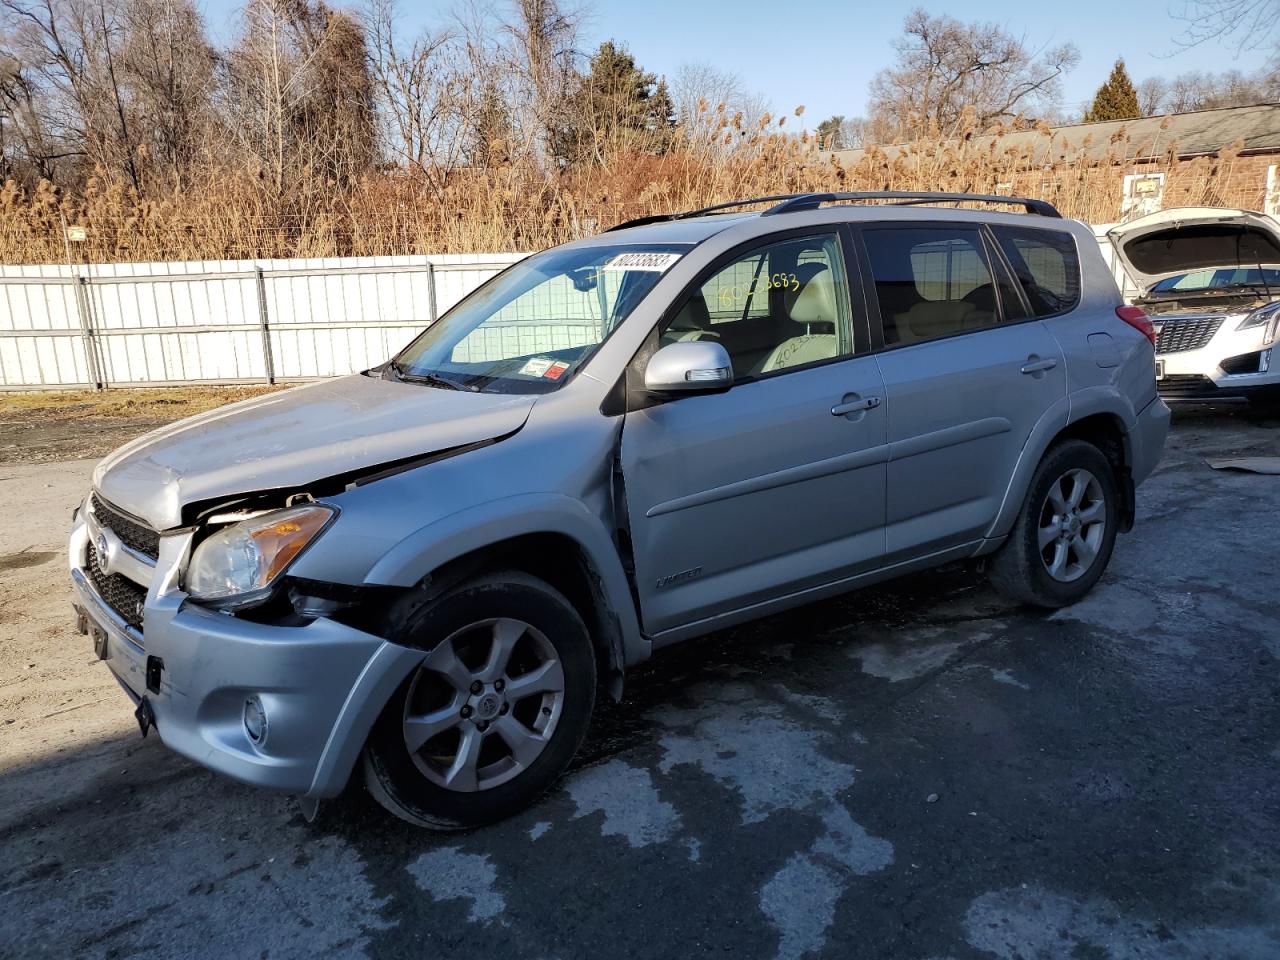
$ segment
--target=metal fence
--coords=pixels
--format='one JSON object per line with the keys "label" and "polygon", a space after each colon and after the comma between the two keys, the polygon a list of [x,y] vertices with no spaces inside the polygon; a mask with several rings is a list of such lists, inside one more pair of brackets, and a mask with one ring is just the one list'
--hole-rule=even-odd
{"label": "metal fence", "polygon": [[191,384],[225,384],[307,380],[350,373],[382,362],[462,297],[524,254],[491,254],[290,260],[88,265],[0,266],[0,390]]}

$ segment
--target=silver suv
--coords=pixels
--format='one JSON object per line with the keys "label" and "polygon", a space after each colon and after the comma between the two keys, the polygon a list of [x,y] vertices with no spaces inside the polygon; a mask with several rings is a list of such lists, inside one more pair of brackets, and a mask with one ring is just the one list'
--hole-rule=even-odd
{"label": "silver suv", "polygon": [[[982,558],[999,590],[1018,601],[1052,608],[1079,600],[1101,577],[1118,534],[1134,524],[1134,491],[1160,458],[1170,414],[1156,393],[1151,323],[1122,300],[1090,230],[1039,201],[963,195],[882,193],[774,197],[638,221],[527,258],[483,285],[381,368],[237,404],[169,426],[122,447],[98,466],[69,540],[79,624],[133,701],[138,722],[184,756],[246,782],[301,795],[305,808],[341,791],[358,765],[372,793],[394,813],[424,826],[453,829],[491,821],[527,805],[566,768],[585,735],[598,688],[620,697],[624,672],[664,645],[944,562]],[[997,203],[1023,212],[984,212]]]}

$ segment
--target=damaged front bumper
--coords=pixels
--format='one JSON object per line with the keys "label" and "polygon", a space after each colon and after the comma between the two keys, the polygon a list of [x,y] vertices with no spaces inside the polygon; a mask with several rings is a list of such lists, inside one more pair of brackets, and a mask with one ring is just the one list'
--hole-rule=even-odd
{"label": "damaged front bumper", "polygon": [[[94,647],[136,706],[143,707],[165,745],[204,766],[250,784],[313,798],[331,797],[343,789],[381,707],[421,658],[422,654],[329,619],[317,618],[296,627],[257,622],[209,610],[191,602],[179,587],[179,573],[190,544],[189,533],[162,537],[158,560],[147,591],[140,626],[132,626],[102,594],[89,567],[89,544],[100,543],[112,554],[119,552],[111,531],[96,527],[83,507],[77,512],[69,542],[70,572],[80,627],[94,638]],[[265,733],[255,740],[246,725],[246,706],[265,714]]]}

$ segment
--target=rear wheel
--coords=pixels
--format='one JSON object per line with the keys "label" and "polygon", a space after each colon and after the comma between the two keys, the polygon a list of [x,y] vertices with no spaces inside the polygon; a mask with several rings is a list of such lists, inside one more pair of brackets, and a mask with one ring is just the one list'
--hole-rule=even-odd
{"label": "rear wheel", "polygon": [[586,733],[593,705],[596,675],[593,652],[585,625],[572,605],[548,584],[520,572],[489,575],[457,587],[416,615],[408,631],[410,641],[429,649],[418,667],[399,688],[374,726],[365,754],[366,781],[372,794],[393,813],[415,824],[437,829],[459,829],[491,822],[521,810],[547,789],[568,765]]}
{"label": "rear wheel", "polygon": [[990,579],[1001,593],[1020,602],[1052,609],[1074,603],[1086,595],[1103,573],[1111,555],[1117,531],[1119,501],[1113,467],[1099,449],[1084,441],[1068,440],[1049,449],[1035,473],[1021,512],[1007,541],[993,557]]}

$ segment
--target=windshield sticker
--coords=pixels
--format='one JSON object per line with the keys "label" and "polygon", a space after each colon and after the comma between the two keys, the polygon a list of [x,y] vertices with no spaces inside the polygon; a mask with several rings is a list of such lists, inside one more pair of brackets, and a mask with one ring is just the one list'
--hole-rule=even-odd
{"label": "windshield sticker", "polygon": [[555,361],[549,365],[542,375],[544,379],[557,380],[569,369],[570,364],[562,361]]}
{"label": "windshield sticker", "polygon": [[522,366],[518,372],[519,374],[533,377],[543,377],[547,372],[549,368],[553,365],[553,361],[547,358],[531,358]]}
{"label": "windshield sticker", "polygon": [[605,263],[600,269],[605,270],[624,270],[637,271],[664,272],[680,259],[681,254],[673,253],[649,252],[634,252],[616,255]]}

